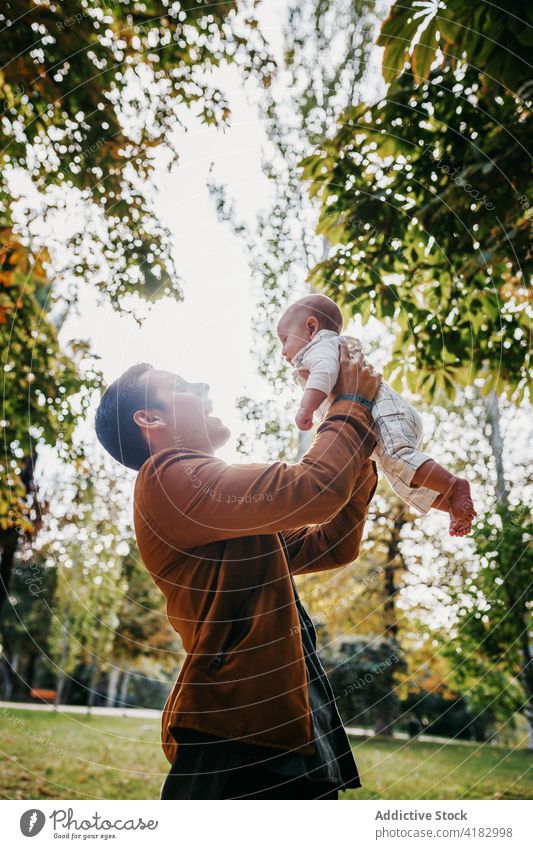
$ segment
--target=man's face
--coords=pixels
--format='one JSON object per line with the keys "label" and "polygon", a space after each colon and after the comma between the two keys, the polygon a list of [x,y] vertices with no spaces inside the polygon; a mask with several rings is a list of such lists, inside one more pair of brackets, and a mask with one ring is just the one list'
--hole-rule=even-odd
{"label": "man's face", "polygon": [[156,398],[161,408],[153,411],[158,420],[155,427],[149,430],[148,436],[153,449],[158,450],[162,447],[179,447],[211,452],[222,446],[229,439],[230,431],[218,417],[211,415],[212,404],[208,396],[209,385],[204,383],[190,383],[179,376],[170,372],[155,369],[146,372],[146,380],[150,390],[150,394]]}

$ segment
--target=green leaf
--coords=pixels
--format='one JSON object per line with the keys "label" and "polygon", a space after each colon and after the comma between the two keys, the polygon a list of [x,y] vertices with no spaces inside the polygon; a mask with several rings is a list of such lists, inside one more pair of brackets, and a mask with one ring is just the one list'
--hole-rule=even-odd
{"label": "green leaf", "polygon": [[393,5],[388,18],[384,22],[377,40],[377,44],[385,47],[382,64],[383,77],[387,83],[392,83],[401,73],[408,59],[410,45],[419,25],[419,20],[413,19],[413,9],[406,2]]}
{"label": "green leaf", "polygon": [[436,18],[434,18],[420,36],[420,40],[415,46],[412,54],[411,65],[416,82],[420,84],[429,77],[429,72],[435,57],[437,47],[436,34],[438,28],[438,24]]}

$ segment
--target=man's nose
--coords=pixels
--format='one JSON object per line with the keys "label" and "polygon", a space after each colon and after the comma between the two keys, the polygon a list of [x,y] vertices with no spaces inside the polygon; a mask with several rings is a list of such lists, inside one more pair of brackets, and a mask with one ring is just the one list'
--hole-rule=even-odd
{"label": "man's nose", "polygon": [[206,383],[193,383],[192,388],[193,392],[198,395],[207,395],[210,389],[210,385]]}

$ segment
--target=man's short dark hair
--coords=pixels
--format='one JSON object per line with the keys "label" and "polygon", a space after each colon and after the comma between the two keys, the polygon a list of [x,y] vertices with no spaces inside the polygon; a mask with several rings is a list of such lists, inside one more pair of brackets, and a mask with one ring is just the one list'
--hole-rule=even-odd
{"label": "man's short dark hair", "polygon": [[97,437],[104,448],[118,461],[127,467],[136,470],[140,469],[150,455],[148,446],[139,428],[133,418],[135,412],[141,409],[154,408],[161,408],[161,404],[150,390],[146,380],[141,380],[142,376],[153,368],[150,364],[140,363],[131,367],[108,387],[102,397],[96,413],[95,426]]}

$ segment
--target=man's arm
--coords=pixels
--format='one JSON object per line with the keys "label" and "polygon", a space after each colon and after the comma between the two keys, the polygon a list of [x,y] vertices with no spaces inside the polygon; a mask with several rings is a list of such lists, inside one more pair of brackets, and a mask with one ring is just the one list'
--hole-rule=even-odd
{"label": "man's arm", "polygon": [[[351,500],[362,470],[368,475],[368,459],[375,445],[372,415],[365,406],[349,401],[335,401],[331,406],[312,446],[300,462],[292,465],[285,463],[228,465],[214,457],[169,449],[154,456],[152,463],[146,463],[137,481],[136,491],[139,507],[150,524],[168,543],[184,549],[236,537],[280,532],[287,528],[299,528],[326,524]],[[354,505],[351,520],[357,524],[362,506],[359,500]]]}
{"label": "man's arm", "polygon": [[301,574],[337,568],[355,560],[359,553],[368,507],[377,486],[376,464],[368,459],[363,466],[350,499],[340,511],[328,523],[290,531],[284,531],[283,536],[286,546],[290,569],[293,574]]}

